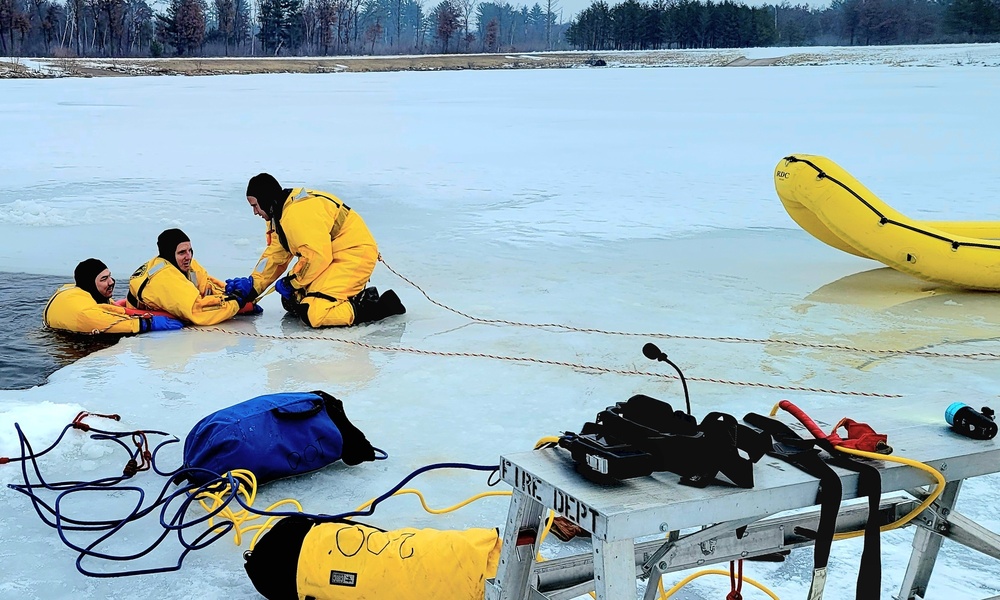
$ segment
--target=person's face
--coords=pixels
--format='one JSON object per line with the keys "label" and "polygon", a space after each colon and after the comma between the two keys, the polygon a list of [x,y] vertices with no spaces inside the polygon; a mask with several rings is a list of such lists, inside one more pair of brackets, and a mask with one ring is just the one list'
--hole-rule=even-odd
{"label": "person's face", "polygon": [[109,269],[106,269],[99,273],[95,279],[96,288],[99,293],[106,298],[110,298],[112,297],[115,284],[115,281],[112,277]]}
{"label": "person's face", "polygon": [[269,216],[260,206],[257,199],[253,196],[247,196],[248,203],[252,206],[255,215],[259,216],[265,220],[269,220]]}
{"label": "person's face", "polygon": [[186,274],[189,270],[193,256],[193,249],[190,242],[182,242],[177,247],[175,251],[175,261],[179,269]]}

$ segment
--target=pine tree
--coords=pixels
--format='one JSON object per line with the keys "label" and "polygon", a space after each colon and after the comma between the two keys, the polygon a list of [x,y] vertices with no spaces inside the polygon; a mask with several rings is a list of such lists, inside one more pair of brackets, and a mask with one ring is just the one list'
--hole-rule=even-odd
{"label": "pine tree", "polygon": [[214,10],[218,35],[223,41],[226,56],[229,55],[230,46],[234,40],[237,16],[235,0],[214,0]]}
{"label": "pine tree", "polygon": [[264,52],[269,53],[276,54],[279,49],[282,42],[281,37],[281,31],[284,21],[284,14],[281,0],[260,0],[259,6],[258,19],[260,26],[257,36],[260,40]]}
{"label": "pine tree", "polygon": [[161,41],[173,47],[178,56],[192,53],[200,47],[204,39],[206,28],[206,5],[204,0],[172,0],[165,15],[158,15],[157,33]]}
{"label": "pine tree", "polygon": [[435,37],[442,42],[442,49],[443,53],[447,53],[450,40],[454,34],[459,29],[460,21],[460,9],[450,0],[444,0],[437,5],[432,15],[433,22],[435,27]]}

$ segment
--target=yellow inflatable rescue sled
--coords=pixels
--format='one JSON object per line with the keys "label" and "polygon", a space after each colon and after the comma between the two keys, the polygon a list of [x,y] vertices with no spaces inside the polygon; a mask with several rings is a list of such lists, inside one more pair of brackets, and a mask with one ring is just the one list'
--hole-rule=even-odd
{"label": "yellow inflatable rescue sled", "polygon": [[795,222],[819,240],[850,254],[873,259],[900,271],[928,281],[968,289],[1000,291],[1000,222],[919,221],[906,217],[889,206],[833,161],[820,156],[799,154],[786,157],[779,162],[774,173],[775,188],[784,208]]}

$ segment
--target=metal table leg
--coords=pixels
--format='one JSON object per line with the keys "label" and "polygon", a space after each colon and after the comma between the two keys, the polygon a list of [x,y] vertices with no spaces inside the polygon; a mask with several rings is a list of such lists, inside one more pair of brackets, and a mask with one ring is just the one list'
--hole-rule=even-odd
{"label": "metal table leg", "polygon": [[637,598],[637,575],[636,571],[634,543],[632,539],[628,539],[611,542],[605,542],[595,537],[593,541],[593,548],[595,571],[595,583],[597,600],[623,600],[629,598],[633,599]]}
{"label": "metal table leg", "polygon": [[[544,507],[540,502],[514,488],[512,495],[505,527],[500,560],[496,577],[492,582],[487,582],[486,591],[486,600],[525,600],[529,598],[528,590],[538,549]],[[522,530],[528,534],[518,544]]]}
{"label": "metal table leg", "polygon": [[[900,590],[899,600],[913,600],[917,598],[924,598],[932,571],[943,539],[941,535],[923,527],[917,527],[914,535],[913,548]],[[961,479],[946,484],[943,492],[932,506],[937,512],[947,514],[953,511],[961,486]]]}

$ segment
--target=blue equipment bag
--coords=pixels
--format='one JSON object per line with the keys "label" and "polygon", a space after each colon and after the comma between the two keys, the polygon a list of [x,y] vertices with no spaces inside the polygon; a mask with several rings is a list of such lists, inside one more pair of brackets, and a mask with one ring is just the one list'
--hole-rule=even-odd
{"label": "blue equipment bag", "polygon": [[348,420],[341,401],[322,391],[283,393],[260,396],[210,414],[197,423],[185,439],[183,458],[183,470],[177,478],[200,485],[234,469],[245,469],[253,472],[259,484],[285,477],[314,471],[340,460],[351,466],[376,459],[375,450],[363,434]]}

